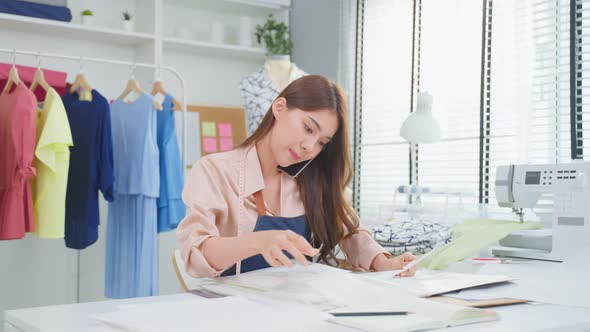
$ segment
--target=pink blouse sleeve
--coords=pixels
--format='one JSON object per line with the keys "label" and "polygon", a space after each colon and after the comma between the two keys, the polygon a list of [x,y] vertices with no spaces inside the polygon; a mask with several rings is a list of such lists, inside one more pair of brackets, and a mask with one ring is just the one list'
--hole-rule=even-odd
{"label": "pink blouse sleeve", "polygon": [[[367,229],[360,224],[357,230],[358,232],[342,240],[339,244],[353,268],[366,271],[370,271],[372,262],[376,256],[382,253],[391,258],[391,254],[389,253],[375,241]],[[346,188],[345,195],[349,204],[352,200],[352,193],[350,189]]]}
{"label": "pink blouse sleeve", "polygon": [[182,194],[182,198],[187,208],[187,214],[178,226],[177,235],[181,252],[188,274],[194,277],[216,277],[223,271],[214,269],[206,259],[202,252],[202,243],[209,238],[220,236],[219,230],[216,225],[217,221],[226,219],[228,214],[228,206],[222,191],[223,183],[219,168],[215,167],[212,161],[207,158],[201,158],[193,167],[187,179]]}

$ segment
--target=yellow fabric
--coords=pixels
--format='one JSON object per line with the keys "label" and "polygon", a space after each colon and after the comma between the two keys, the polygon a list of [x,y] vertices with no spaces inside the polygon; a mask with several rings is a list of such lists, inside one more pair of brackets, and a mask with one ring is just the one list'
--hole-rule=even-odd
{"label": "yellow fabric", "polygon": [[70,153],[69,147],[73,145],[70,127],[66,112],[60,97],[52,87],[47,93],[43,107],[39,110],[37,122],[37,140],[34,163],[37,171],[37,177],[32,181],[33,189],[33,197],[36,229],[34,233],[38,236],[44,238],[63,238],[65,223],[65,203]]}
{"label": "yellow fabric", "polygon": [[462,260],[470,256],[489,245],[494,243],[511,233],[520,230],[543,228],[543,224],[538,222],[526,222],[522,223],[514,221],[504,220],[475,219],[466,221],[453,227],[452,232],[454,240],[443,246],[419,263],[420,266],[430,269],[438,270],[443,269],[449,264]]}

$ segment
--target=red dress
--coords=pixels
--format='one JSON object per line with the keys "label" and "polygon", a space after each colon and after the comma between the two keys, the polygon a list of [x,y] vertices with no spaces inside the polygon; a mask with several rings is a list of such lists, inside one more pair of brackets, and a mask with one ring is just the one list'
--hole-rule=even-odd
{"label": "red dress", "polygon": [[35,96],[23,82],[13,87],[13,91],[0,94],[0,240],[24,238],[25,232],[30,232],[34,230],[33,207],[31,193],[30,178],[36,174],[33,164],[36,134],[36,123],[37,101]]}

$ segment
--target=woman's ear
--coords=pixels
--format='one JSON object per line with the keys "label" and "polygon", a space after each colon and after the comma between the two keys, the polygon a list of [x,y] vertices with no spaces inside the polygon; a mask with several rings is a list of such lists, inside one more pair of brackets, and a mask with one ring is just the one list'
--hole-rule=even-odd
{"label": "woman's ear", "polygon": [[283,97],[279,97],[274,101],[272,105],[272,109],[275,119],[276,119],[283,113],[287,110],[287,102],[285,98]]}

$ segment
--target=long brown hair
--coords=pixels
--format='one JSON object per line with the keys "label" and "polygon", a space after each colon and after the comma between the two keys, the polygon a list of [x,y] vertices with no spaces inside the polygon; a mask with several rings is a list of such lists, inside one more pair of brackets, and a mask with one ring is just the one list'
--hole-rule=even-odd
{"label": "long brown hair", "polygon": [[[276,98],[285,97],[288,109],[298,108],[304,111],[315,111],[328,109],[336,113],[338,120],[338,129],[330,141],[319,154],[296,179],[304,205],[306,216],[312,231],[312,245],[320,250],[319,260],[326,262],[335,262],[334,248],[343,238],[345,234],[350,235],[356,233],[359,223],[356,213],[346,201],[345,190],[352,176],[352,169],[348,139],[347,118],[347,109],[345,97],[340,87],[323,76],[317,75],[308,75],[293,81]],[[268,134],[274,126],[275,120],[271,107],[265,115],[256,131],[242,143],[239,147],[248,147],[255,144]]]}

